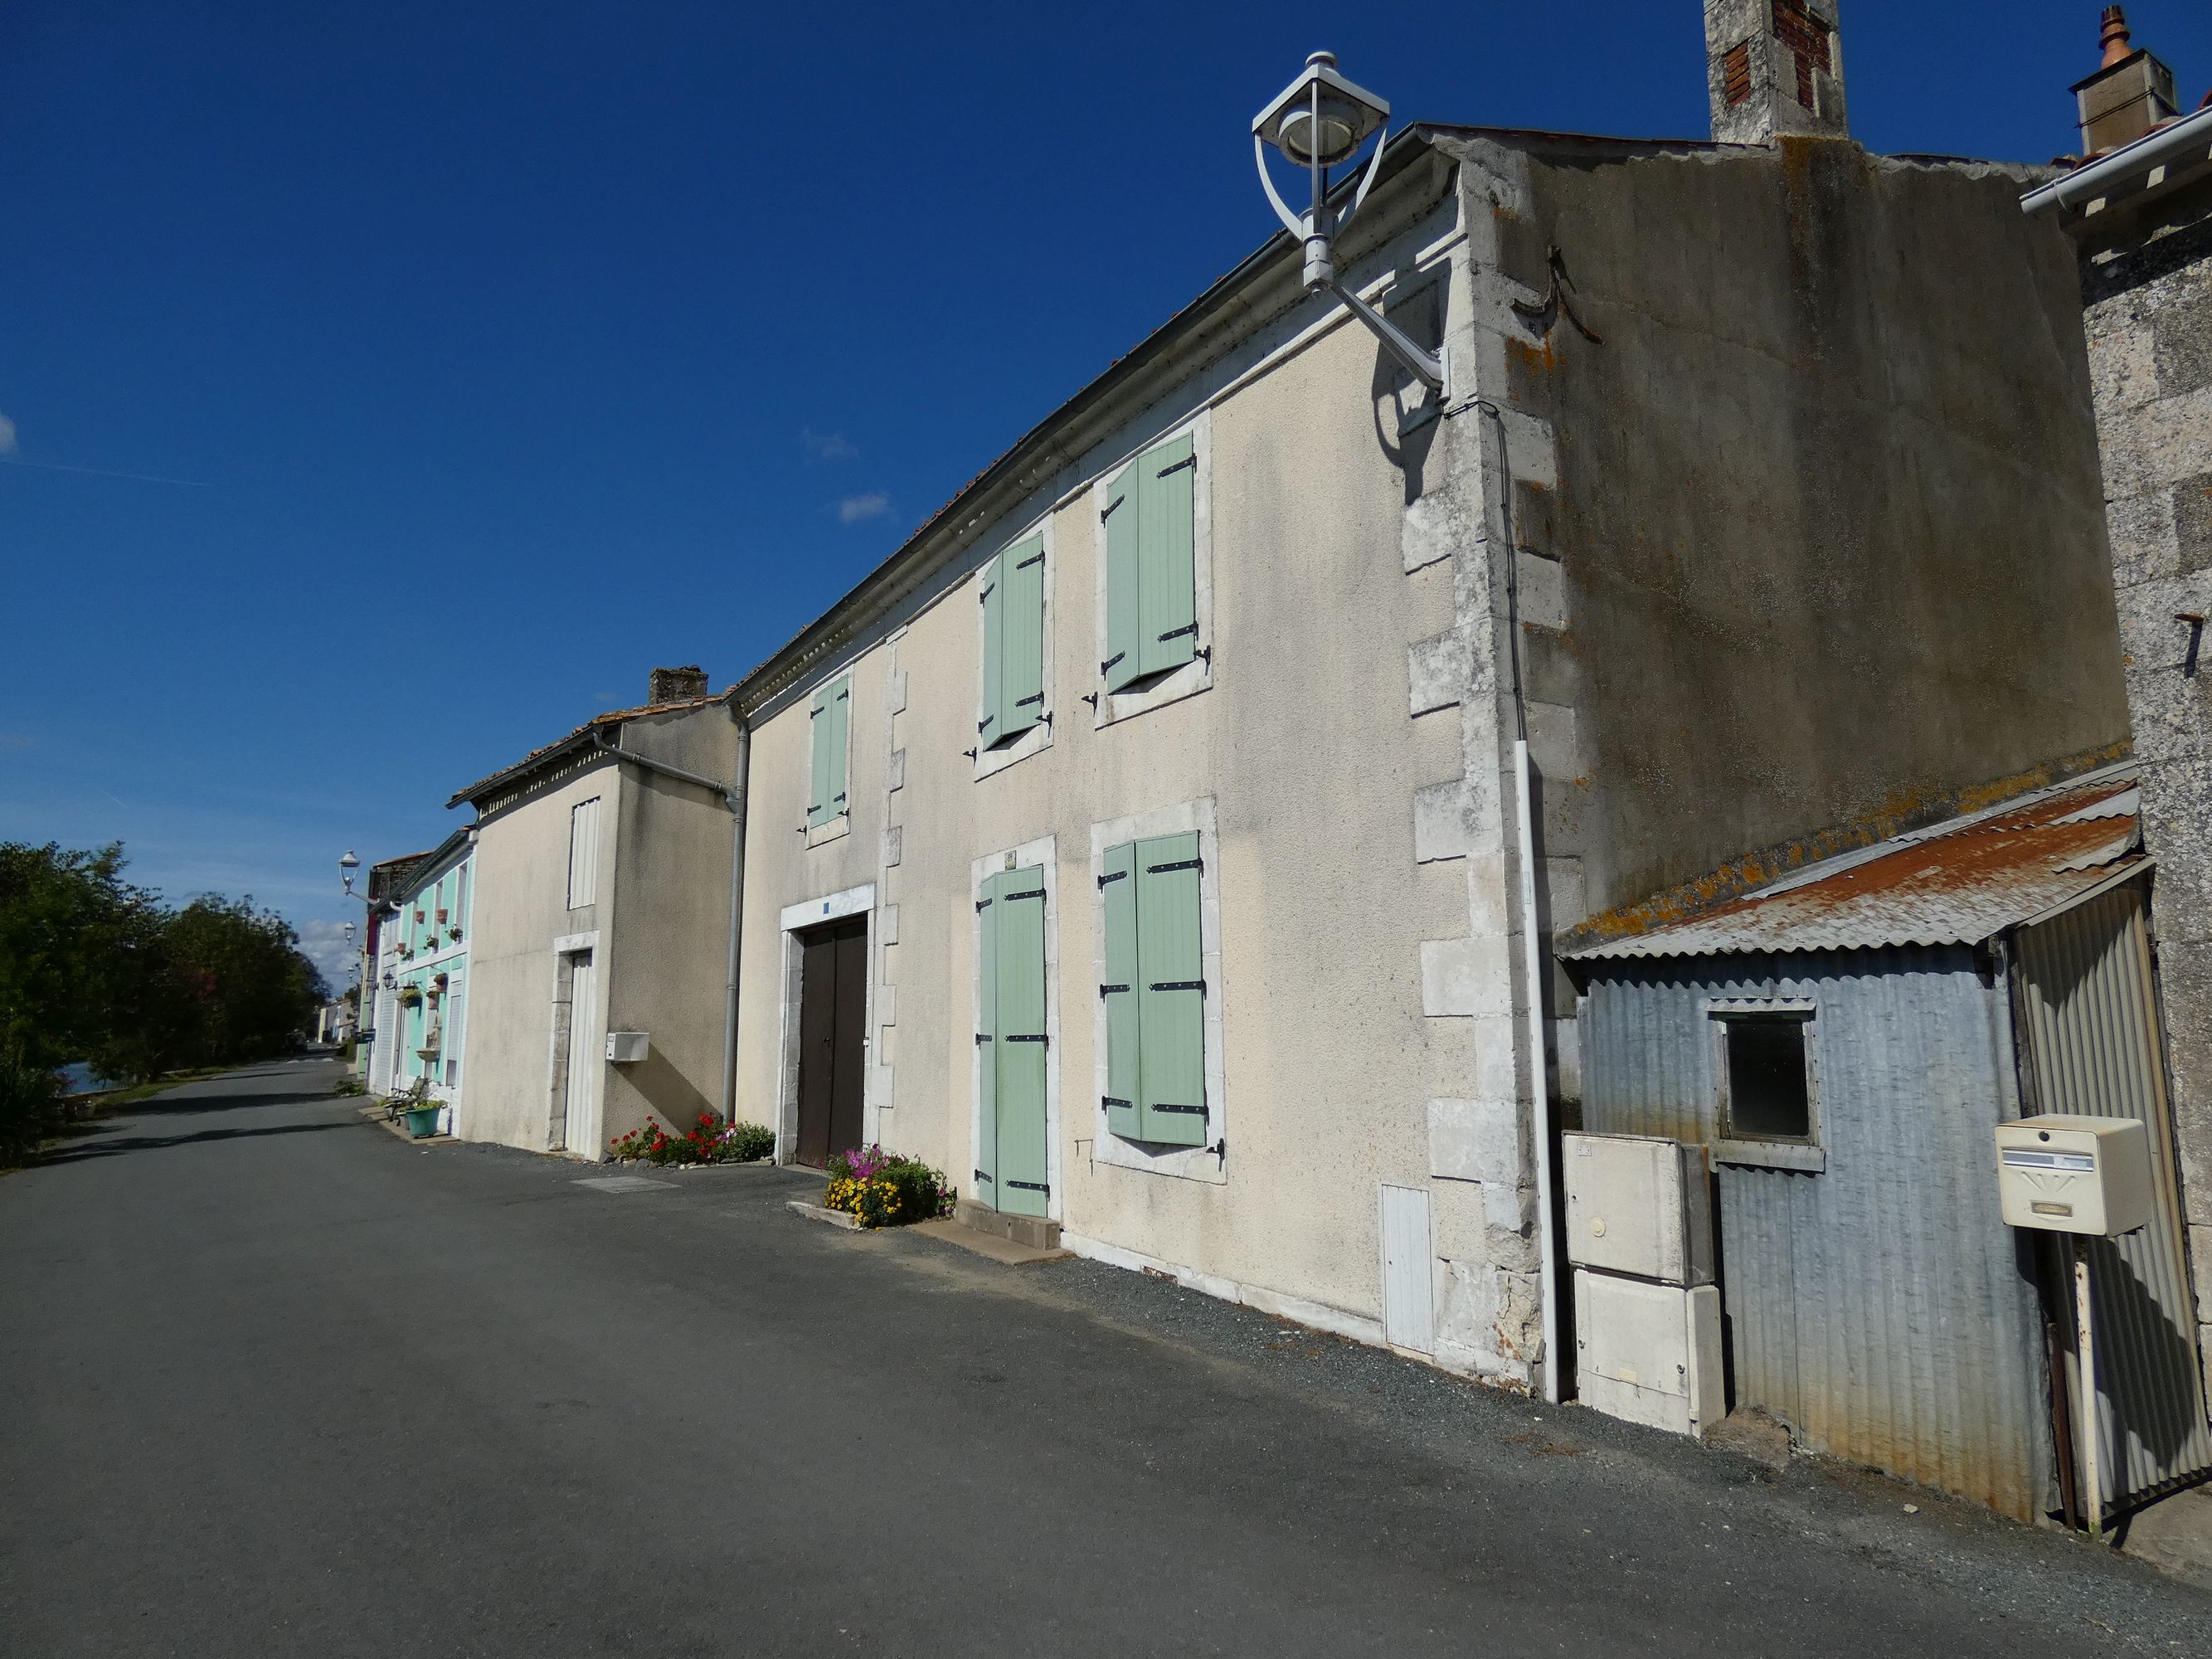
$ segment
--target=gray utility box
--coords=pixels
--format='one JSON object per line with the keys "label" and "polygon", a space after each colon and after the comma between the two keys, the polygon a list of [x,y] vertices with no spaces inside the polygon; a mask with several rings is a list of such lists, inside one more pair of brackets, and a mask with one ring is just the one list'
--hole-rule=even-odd
{"label": "gray utility box", "polygon": [[617,1064],[636,1064],[646,1060],[649,1048],[649,1034],[642,1031],[609,1031],[605,1042],[605,1060]]}
{"label": "gray utility box", "polygon": [[1611,1416],[1682,1434],[1699,1436],[1726,1415],[1719,1290],[1711,1285],[1686,1288],[1578,1269],[1574,1277],[1577,1395],[1584,1404]]}
{"label": "gray utility box", "polygon": [[1709,1285],[1714,1279],[1714,1244],[1709,1176],[1704,1146],[1652,1137],[1572,1133],[1562,1136],[1568,1256],[1573,1265],[1678,1285]]}

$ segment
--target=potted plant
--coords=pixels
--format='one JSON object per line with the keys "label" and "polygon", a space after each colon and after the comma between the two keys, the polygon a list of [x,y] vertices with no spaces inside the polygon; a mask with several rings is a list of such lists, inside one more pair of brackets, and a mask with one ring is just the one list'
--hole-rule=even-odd
{"label": "potted plant", "polygon": [[437,1133],[439,1117],[443,1109],[442,1103],[431,1097],[428,1078],[418,1078],[399,1098],[410,1138],[419,1139],[428,1138]]}

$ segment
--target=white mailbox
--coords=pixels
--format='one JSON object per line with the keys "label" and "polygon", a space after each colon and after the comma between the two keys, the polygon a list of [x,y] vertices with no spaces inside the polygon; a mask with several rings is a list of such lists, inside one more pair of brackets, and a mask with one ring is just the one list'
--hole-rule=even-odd
{"label": "white mailbox", "polygon": [[646,1060],[649,1045],[649,1033],[640,1031],[610,1031],[606,1036],[605,1056],[607,1060],[619,1064],[630,1064]]}
{"label": "white mailbox", "polygon": [[1562,1136],[1562,1158],[1566,1191],[1568,1257],[1572,1264],[1680,1285],[1708,1285],[1714,1278],[1714,1254],[1709,1182],[1705,1147],[1666,1139],[1636,1136],[1571,1133]]}
{"label": "white mailbox", "polygon": [[2154,1213],[2153,1176],[2148,1129],[2140,1119],[2048,1114],[2001,1123],[1995,1128],[2002,1219],[2009,1225],[2079,1235],[2114,1237],[2147,1224]]}

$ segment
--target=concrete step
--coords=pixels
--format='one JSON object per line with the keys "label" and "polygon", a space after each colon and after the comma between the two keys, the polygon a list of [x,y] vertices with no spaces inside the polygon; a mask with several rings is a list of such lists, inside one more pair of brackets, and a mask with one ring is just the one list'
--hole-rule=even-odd
{"label": "concrete step", "polygon": [[1056,1251],[1060,1249],[1060,1224],[1045,1218],[1003,1213],[977,1201],[963,1199],[957,1203],[955,1218],[963,1226],[984,1234],[1000,1237],[1031,1250]]}

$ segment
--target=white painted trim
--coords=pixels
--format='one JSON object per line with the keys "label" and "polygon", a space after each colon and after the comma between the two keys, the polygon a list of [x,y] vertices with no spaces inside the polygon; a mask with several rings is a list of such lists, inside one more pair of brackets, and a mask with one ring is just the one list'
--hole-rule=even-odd
{"label": "white painted trim", "polygon": [[1056,705],[1055,672],[1055,592],[1058,562],[1054,514],[1048,513],[1004,540],[999,551],[976,566],[973,574],[979,580],[982,568],[1032,535],[1041,535],[1044,557],[1042,617],[1042,690],[1043,700],[1039,720],[1003,750],[984,750],[980,740],[980,721],[985,717],[983,668],[988,647],[983,634],[983,607],[977,594],[975,633],[977,641],[975,714],[979,736],[973,776],[978,782],[1052,746]]}
{"label": "white painted trim", "polygon": [[876,884],[870,882],[786,906],[779,912],[779,928],[785,932],[807,927],[873,909]]}
{"label": "white painted trim", "polygon": [[1212,471],[1212,413],[1210,404],[1190,419],[1150,441],[1127,460],[1099,474],[1089,488],[1093,518],[1095,664],[1109,658],[1108,528],[1104,515],[1109,486],[1122,470],[1146,451],[1187,434],[1192,440],[1196,468],[1193,492],[1193,570],[1196,633],[1194,659],[1141,691],[1107,692],[1103,672],[1091,675],[1098,693],[1092,720],[1096,730],[1210,689],[1213,679]]}
{"label": "white painted trim", "polygon": [[851,816],[849,811],[819,824],[805,827],[805,845],[810,849],[846,836],[851,831]]}
{"label": "white painted trim", "polygon": [[[1055,836],[1050,835],[971,860],[970,896],[972,914],[970,976],[971,1034],[981,1030],[983,989],[981,978],[981,913],[977,908],[985,880],[1006,870],[1035,867],[1041,870],[1044,888],[1044,992],[1047,1025],[1046,1131],[1048,1158],[1048,1219],[1063,1220],[1060,1077],[1061,1038],[1058,872]],[[970,1042],[969,1109],[970,1142],[968,1171],[970,1176],[980,1160],[981,1114],[981,1043]],[[964,1178],[955,1184],[969,1188]]]}
{"label": "white painted trim", "polygon": [[782,990],[781,999],[775,1162],[789,1163],[795,1151],[801,951],[798,933],[805,929],[860,914],[869,915],[870,963],[863,1018],[863,1122],[865,1133],[869,1106],[866,1080],[873,1067],[878,982],[873,916],[877,885],[872,881],[784,907],[778,913],[782,948]]}
{"label": "white painted trim", "polygon": [[1228,1302],[1249,1306],[1271,1316],[1379,1348],[1387,1348],[1380,1320],[1231,1279],[1206,1273],[1063,1229],[1060,1246],[1080,1256],[1131,1271],[1144,1271],[1172,1278],[1177,1284]]}
{"label": "white painted trim", "polygon": [[[1224,1049],[1224,1003],[1218,837],[1215,799],[1210,796],[1092,825],[1089,873],[1093,917],[1092,988],[1104,981],[1105,922],[1103,894],[1098,884],[1107,849],[1133,840],[1195,831],[1200,842],[1201,976],[1206,984],[1203,1002],[1204,1073],[1208,1136],[1215,1142],[1227,1141]],[[1219,1185],[1226,1184],[1225,1158],[1202,1146],[1155,1151],[1121,1139],[1109,1129],[1103,1098],[1108,1089],[1108,1041],[1104,999],[1092,996],[1094,1079],[1089,1116],[1093,1127],[1093,1161],[1113,1166]]]}
{"label": "white painted trim", "polygon": [[556,954],[597,948],[600,937],[599,930],[595,930],[557,936],[551,941],[550,948]]}

